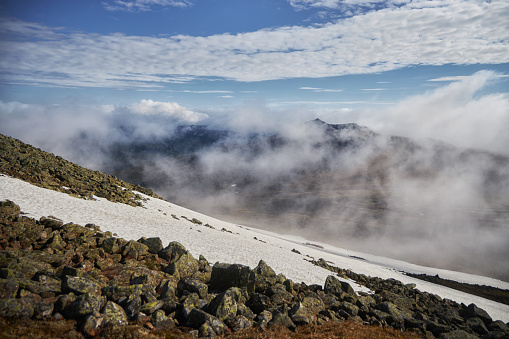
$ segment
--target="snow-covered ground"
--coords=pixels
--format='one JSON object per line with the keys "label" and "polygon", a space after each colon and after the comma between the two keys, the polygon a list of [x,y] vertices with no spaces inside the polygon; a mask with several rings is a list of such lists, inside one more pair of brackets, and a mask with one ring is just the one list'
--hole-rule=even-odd
{"label": "snow-covered ground", "polygon": [[[402,272],[423,273],[466,283],[492,286],[509,290],[509,283],[490,278],[457,272],[420,266],[400,261],[338,248],[322,243],[312,243],[323,247],[308,245],[305,239],[287,235],[283,235],[221,221],[162,200],[149,197],[142,207],[133,207],[123,204],[110,202],[105,199],[87,200],[71,197],[70,195],[38,187],[23,181],[0,174],[0,201],[8,199],[19,205],[22,211],[31,217],[38,218],[51,215],[59,218],[66,223],[71,222],[82,225],[92,223],[100,226],[102,231],[110,231],[127,240],[137,240],[142,237],[160,237],[165,245],[174,240],[182,243],[196,258],[202,253],[210,263],[220,262],[244,264],[254,268],[262,258],[278,273],[282,273],[293,281],[323,285],[327,276],[333,273],[316,266],[305,260],[322,258],[336,266],[374,277],[398,279],[404,283],[415,283],[419,290],[436,294],[444,298],[467,304],[474,303],[488,312],[492,317],[509,323],[509,306],[448,288],[406,276]],[[356,291],[367,291],[367,289],[350,281]],[[201,220],[202,225],[195,224],[183,218]],[[298,250],[302,254],[294,253],[292,249]],[[207,223],[214,228],[205,227]]]}

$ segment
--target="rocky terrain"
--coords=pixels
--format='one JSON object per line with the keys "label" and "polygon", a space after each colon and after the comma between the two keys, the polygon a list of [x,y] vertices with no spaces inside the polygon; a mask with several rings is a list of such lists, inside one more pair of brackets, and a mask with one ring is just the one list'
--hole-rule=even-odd
{"label": "rocky terrain", "polygon": [[[19,206],[10,201],[1,201],[0,209],[0,337],[7,337],[140,337],[218,336],[235,337],[314,337],[354,337],[355,333],[365,333],[363,337],[492,338],[509,338],[509,325],[491,318],[486,312],[473,304],[463,305],[417,289],[414,284],[406,285],[393,279],[383,280],[332,267],[322,259],[314,263],[332,271],[322,285],[308,285],[293,281],[276,272],[262,260],[255,268],[233,263],[209,263],[205,257],[194,258],[177,240],[164,245],[158,237],[126,241],[92,224],[83,226],[60,221],[57,216],[48,216],[37,220],[24,216]],[[129,204],[139,204],[135,191],[143,190],[98,172],[85,170],[10,138],[2,137],[2,172],[58,190],[67,185],[63,192],[90,199],[99,193],[110,199],[120,199]],[[374,293],[356,293],[348,283],[336,278],[345,275],[368,288]],[[94,182],[102,183],[101,188],[95,187]]]}
{"label": "rocky terrain", "polygon": [[11,176],[24,180],[36,185],[86,199],[92,199],[93,195],[105,198],[111,201],[124,203],[135,206],[141,206],[141,196],[132,191],[138,191],[150,196],[157,197],[151,190],[122,181],[115,177],[81,167],[62,158],[41,150],[18,140],[0,134],[0,171]]}

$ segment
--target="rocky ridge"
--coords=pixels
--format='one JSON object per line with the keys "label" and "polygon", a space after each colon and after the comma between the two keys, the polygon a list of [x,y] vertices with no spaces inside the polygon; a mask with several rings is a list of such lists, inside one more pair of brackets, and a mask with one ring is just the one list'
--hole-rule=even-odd
{"label": "rocky ridge", "polygon": [[91,199],[95,196],[105,198],[110,201],[123,203],[133,206],[141,206],[142,197],[135,192],[140,192],[150,196],[157,197],[151,190],[125,182],[115,177],[81,167],[51,153],[46,152],[13,138],[0,134],[0,172],[4,173],[29,182],[35,185],[86,199]]}
{"label": "rocky ridge", "polygon": [[81,334],[94,337],[105,328],[113,326],[125,326],[136,323],[156,332],[169,330],[207,337],[232,333],[255,327],[264,328],[275,324],[295,331],[298,326],[348,320],[368,325],[375,325],[414,332],[425,337],[458,338],[508,338],[509,326],[500,321],[493,321],[486,312],[472,304],[467,306],[426,293],[392,279],[386,280],[379,279],[373,294],[356,293],[349,284],[330,275],[322,286],[294,282],[275,272],[262,260],[254,269],[239,264],[219,263],[211,264],[202,256],[195,258],[178,242],[172,242],[165,247],[159,238],[142,238],[137,241],[120,239],[90,223],[84,227],[72,223],[66,224],[51,216],[35,220],[22,215],[19,206],[9,201],[2,201],[0,207],[0,316],[7,319],[20,318],[39,320],[74,319]]}

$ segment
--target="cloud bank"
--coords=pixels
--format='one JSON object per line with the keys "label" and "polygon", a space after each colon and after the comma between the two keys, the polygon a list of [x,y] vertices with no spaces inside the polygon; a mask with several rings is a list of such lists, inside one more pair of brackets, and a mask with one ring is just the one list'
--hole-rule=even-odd
{"label": "cloud bank", "polygon": [[198,77],[218,77],[242,81],[257,81],[301,77],[312,78],[388,71],[414,65],[477,64],[495,64],[509,62],[507,43],[509,36],[505,19],[509,16],[509,4],[505,0],[486,1],[451,1],[442,2],[413,2],[374,10],[320,26],[308,27],[282,27],[232,35],[226,34],[198,37],[188,36],[158,37],[88,34],[3,18],[0,26],[2,58],[0,64],[3,83],[42,86],[67,86],[133,88],[160,88],[168,83],[189,81]]}
{"label": "cloud bank", "polygon": [[[20,139],[85,166],[135,179],[175,202],[218,217],[249,221],[259,226],[282,232],[299,232],[313,239],[427,265],[444,267],[509,279],[508,225],[509,179],[508,141],[509,97],[501,94],[483,94],[483,89],[499,76],[486,70],[472,76],[420,95],[407,98],[389,108],[374,111],[342,112],[336,114],[344,120],[360,115],[359,123],[384,134],[377,136],[366,130],[334,132],[344,140],[356,141],[357,147],[337,151],[319,129],[303,123],[321,115],[321,111],[275,111],[258,102],[215,116],[183,107],[178,104],[143,100],[130,106],[53,106],[31,105],[16,102],[0,103],[0,132]],[[229,128],[237,133],[227,135],[218,147],[199,150],[192,156],[180,151],[178,158],[165,153],[173,146],[167,139],[177,134],[177,124],[206,123],[213,129]],[[179,141],[178,147],[191,150],[195,141],[211,136],[189,128],[182,131],[186,139]],[[505,157],[481,151],[458,148],[451,144],[503,153]],[[390,134],[414,138],[388,138]],[[254,139],[253,132],[261,136]]]}

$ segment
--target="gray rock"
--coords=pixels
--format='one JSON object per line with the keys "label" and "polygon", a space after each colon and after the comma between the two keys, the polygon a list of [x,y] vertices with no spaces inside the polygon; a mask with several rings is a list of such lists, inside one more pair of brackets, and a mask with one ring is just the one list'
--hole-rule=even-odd
{"label": "gray rock", "polygon": [[31,318],[34,313],[34,305],[33,301],[20,299],[15,299],[9,298],[11,299],[0,299],[0,317],[9,318]]}
{"label": "gray rock", "polygon": [[119,325],[127,325],[128,321],[127,316],[124,310],[121,306],[117,304],[112,301],[108,301],[104,307],[102,308],[101,313],[104,319],[104,324]]}
{"label": "gray rock", "polygon": [[440,339],[474,339],[478,338],[478,336],[471,334],[462,330],[454,330],[440,335]]}
{"label": "gray rock", "polygon": [[207,285],[200,281],[196,279],[192,278],[184,278],[180,280],[179,281],[177,287],[178,291],[181,295],[183,291],[187,291],[196,293],[203,299],[207,296],[208,292],[208,285]]}
{"label": "gray rock", "polygon": [[[193,309],[189,315],[186,325],[187,326],[200,330],[200,335],[209,335],[213,334],[220,335],[224,334],[228,331],[228,327],[221,321],[217,318],[201,310]],[[212,328],[212,333],[208,330]]]}
{"label": "gray rock", "polygon": [[96,311],[98,312],[105,303],[105,298],[93,293],[86,293],[80,295],[70,304],[64,309],[64,315],[69,318],[78,319],[86,316]]}
{"label": "gray rock", "polygon": [[287,312],[283,312],[279,310],[278,310],[273,313],[273,314],[272,318],[268,324],[271,325],[278,325],[283,326],[293,331],[296,329],[296,326],[292,320],[289,316]]}
{"label": "gray rock", "polygon": [[157,310],[157,311],[153,313],[151,319],[152,319],[152,323],[156,329],[160,330],[164,330],[175,327],[175,323],[174,323],[173,319],[170,318],[166,316],[163,310]]}
{"label": "gray rock", "polygon": [[62,279],[62,283],[61,288],[63,293],[67,293],[72,292],[78,294],[91,293],[101,295],[101,286],[96,282],[86,278],[82,277],[66,276]]}
{"label": "gray rock", "polygon": [[89,336],[93,337],[94,336],[98,335],[101,327],[102,326],[104,321],[104,317],[96,312],[94,312],[86,317],[81,328],[82,331]]}
{"label": "gray rock", "polygon": [[241,297],[241,292],[237,287],[233,287],[220,294],[213,299],[207,308],[207,311],[211,314],[215,316],[220,320],[224,322],[228,319],[232,319],[236,317],[238,309],[237,304]]}
{"label": "gray rock", "polygon": [[467,308],[461,311],[460,310],[460,315],[465,318],[467,319],[476,317],[481,319],[485,324],[485,325],[489,325],[492,321],[492,319],[486,311],[478,307],[474,304],[470,304]]}
{"label": "gray rock", "polygon": [[142,237],[137,241],[147,246],[148,247],[148,251],[149,253],[156,254],[160,252],[163,248],[162,242],[160,238],[159,237],[155,237],[149,238]]}
{"label": "gray rock", "polygon": [[[236,264],[230,265],[232,264],[219,263],[218,261],[212,268],[210,282],[210,290],[223,291],[231,287],[247,288],[251,285],[253,285],[252,277],[252,273],[251,269],[247,266]],[[251,290],[254,288],[250,288]]]}
{"label": "gray rock", "polygon": [[489,333],[488,328],[487,330],[486,326],[483,321],[479,318],[473,317],[475,318],[470,318],[466,321],[466,325],[470,328],[475,332],[481,336]]}

